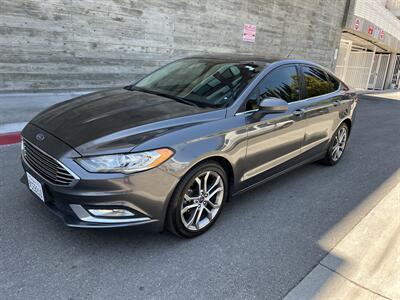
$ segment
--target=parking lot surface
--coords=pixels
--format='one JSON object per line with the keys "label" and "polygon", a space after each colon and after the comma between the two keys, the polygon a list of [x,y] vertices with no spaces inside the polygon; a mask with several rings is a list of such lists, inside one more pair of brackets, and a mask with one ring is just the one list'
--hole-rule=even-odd
{"label": "parking lot surface", "polygon": [[23,171],[19,163],[19,144],[0,147],[0,298],[5,299],[111,299],[141,298],[208,299],[247,298],[280,299],[298,284],[356,224],[378,203],[389,186],[383,184],[400,168],[400,101],[379,98],[375,100],[360,100],[348,147],[341,162],[333,167],[312,164],[302,167],[232,199],[213,228],[205,234],[195,239],[187,240],[180,239],[166,232],[160,234],[146,233],[130,229],[108,230],[79,230],[66,228],[61,221],[44,207],[19,181]]}

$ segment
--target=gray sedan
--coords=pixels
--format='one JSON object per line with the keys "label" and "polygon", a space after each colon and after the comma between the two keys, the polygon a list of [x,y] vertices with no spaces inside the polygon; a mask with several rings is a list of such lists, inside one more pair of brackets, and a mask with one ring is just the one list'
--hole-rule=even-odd
{"label": "gray sedan", "polygon": [[132,85],[82,96],[53,106],[36,116],[22,131],[22,161],[25,172],[22,180],[43,204],[61,217],[69,227],[100,228],[135,226],[161,231],[165,228],[182,237],[194,237],[207,231],[217,219],[229,198],[303,164],[318,161],[331,166],[338,163],[343,154],[349,136],[358,99],[357,95],[328,70],[312,62],[297,60],[276,60],[245,56],[206,56],[181,59],[159,69]]}

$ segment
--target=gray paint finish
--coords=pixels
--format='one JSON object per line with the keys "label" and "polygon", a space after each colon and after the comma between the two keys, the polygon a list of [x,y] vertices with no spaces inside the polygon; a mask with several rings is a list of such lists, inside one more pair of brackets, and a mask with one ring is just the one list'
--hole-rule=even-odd
{"label": "gray paint finish", "polygon": [[[46,206],[60,214],[68,226],[79,227],[98,227],[98,224],[82,224],[64,207],[73,204],[87,206],[128,207],[152,219],[155,230],[163,230],[168,213],[174,210],[169,202],[180,199],[178,182],[182,183],[195,166],[208,159],[223,159],[229,166],[224,168],[227,172],[232,171],[229,193],[236,194],[260,184],[302,164],[323,158],[330,152],[329,143],[342,122],[351,122],[357,104],[353,93],[341,84],[335,92],[287,103],[275,98],[268,100],[281,108],[283,102],[286,109],[275,113],[241,111],[246,105],[248,94],[275,70],[281,67],[307,65],[319,68],[312,62],[293,60],[284,60],[271,63],[261,70],[251,82],[244,82],[243,91],[231,105],[225,108],[193,105],[187,97],[178,101],[156,94],[139,92],[136,87],[103,91],[79,97],[53,106],[36,116],[21,132],[23,139],[73,172],[80,180],[67,186],[58,187],[52,183],[59,178],[53,174],[55,167],[29,151],[23,151],[22,160],[25,170],[46,187]],[[162,164],[143,172],[133,172],[127,175],[115,170],[104,173],[86,168],[75,160],[82,157],[145,151],[166,148],[173,150],[173,156]],[[304,86],[300,86],[299,95],[304,95]],[[123,223],[128,226],[137,224]],[[301,83],[303,75],[299,73]],[[38,140],[38,134],[44,137]],[[230,65],[236,60],[229,60]],[[186,99],[189,103],[182,102]]]}
{"label": "gray paint finish", "polygon": [[[144,1],[132,0],[96,1],[90,0],[78,1],[56,0],[41,1],[25,0],[18,1],[2,0],[0,6],[0,90],[24,90],[94,88],[119,86],[132,82],[160,66],[179,57],[207,52],[218,53],[246,53],[265,56],[285,56],[294,48],[292,57],[313,60],[329,68],[334,66],[333,56],[340,39],[342,22],[346,0],[322,1],[310,0],[300,1],[234,0],[213,1],[207,0],[196,1],[158,0]],[[242,41],[243,23],[257,24],[256,43],[247,43]]]}

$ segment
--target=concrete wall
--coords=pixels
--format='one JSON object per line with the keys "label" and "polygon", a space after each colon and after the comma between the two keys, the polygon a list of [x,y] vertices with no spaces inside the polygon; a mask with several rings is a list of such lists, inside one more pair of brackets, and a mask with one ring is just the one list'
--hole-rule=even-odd
{"label": "concrete wall", "polygon": [[[334,50],[338,48],[341,32],[341,25],[346,0],[325,1],[321,0],[200,0],[193,1],[171,0],[0,0],[0,90],[70,89],[107,87],[127,84],[171,60],[191,54],[210,52],[227,52],[248,53],[266,56],[285,56],[294,48],[292,57],[311,59],[331,68],[334,66]],[[256,43],[242,42],[243,23],[257,24]]]}

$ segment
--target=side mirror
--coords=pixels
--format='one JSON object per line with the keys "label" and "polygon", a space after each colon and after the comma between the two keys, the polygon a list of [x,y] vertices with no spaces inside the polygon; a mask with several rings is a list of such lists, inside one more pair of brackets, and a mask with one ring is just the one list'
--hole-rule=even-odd
{"label": "side mirror", "polygon": [[284,100],[278,98],[270,97],[262,100],[261,101],[259,105],[259,112],[266,113],[279,113],[286,112],[288,109],[288,103]]}

